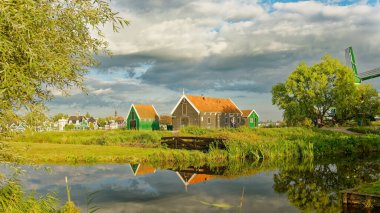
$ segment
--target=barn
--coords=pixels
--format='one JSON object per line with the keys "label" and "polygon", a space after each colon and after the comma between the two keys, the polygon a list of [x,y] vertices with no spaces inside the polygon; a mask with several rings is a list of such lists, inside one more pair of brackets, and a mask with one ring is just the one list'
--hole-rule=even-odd
{"label": "barn", "polygon": [[247,110],[241,110],[243,114],[242,117],[242,125],[249,126],[247,127],[253,128],[257,128],[259,123],[259,116],[255,110],[254,109],[250,110],[249,109]]}
{"label": "barn", "polygon": [[128,116],[126,120],[127,129],[142,130],[159,130],[159,116],[156,110],[153,105],[144,105],[132,104],[128,114]]}
{"label": "barn", "polygon": [[174,130],[178,130],[183,127],[188,126],[197,126],[205,128],[234,128],[240,126],[242,113],[238,107],[234,103],[231,99],[219,98],[200,96],[187,95],[183,94],[174,108],[171,113],[172,117],[173,127]]}

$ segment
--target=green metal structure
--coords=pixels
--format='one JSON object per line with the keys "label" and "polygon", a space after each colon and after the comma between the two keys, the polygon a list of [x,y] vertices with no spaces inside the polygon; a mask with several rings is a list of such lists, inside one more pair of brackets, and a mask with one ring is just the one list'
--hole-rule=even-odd
{"label": "green metal structure", "polygon": [[348,47],[345,51],[346,65],[349,67],[351,67],[354,73],[355,77],[355,83],[359,84],[363,81],[371,79],[378,77],[380,77],[380,67],[378,68],[373,69],[359,74],[357,69],[354,52],[352,47]]}

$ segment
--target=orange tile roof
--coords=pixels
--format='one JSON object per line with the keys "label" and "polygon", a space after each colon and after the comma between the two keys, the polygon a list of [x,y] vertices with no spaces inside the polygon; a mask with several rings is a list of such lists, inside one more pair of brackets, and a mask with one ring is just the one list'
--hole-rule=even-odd
{"label": "orange tile roof", "polygon": [[243,114],[242,117],[248,117],[251,112],[253,111],[251,110],[241,110]]}
{"label": "orange tile roof", "polygon": [[213,178],[213,176],[212,175],[202,174],[194,174],[194,175],[188,182],[188,184],[197,184],[203,182],[204,182]]}
{"label": "orange tile roof", "polygon": [[202,112],[214,112],[235,113],[240,113],[240,111],[237,107],[230,99],[218,98],[206,97],[202,96],[198,96],[186,95],[186,96],[197,109]]}
{"label": "orange tile roof", "polygon": [[148,174],[155,173],[156,169],[153,167],[148,165],[144,165],[140,164],[135,174],[136,175],[143,175]]}
{"label": "orange tile roof", "polygon": [[154,108],[153,105],[133,105],[138,114],[140,119],[156,119],[154,118],[158,117]]}

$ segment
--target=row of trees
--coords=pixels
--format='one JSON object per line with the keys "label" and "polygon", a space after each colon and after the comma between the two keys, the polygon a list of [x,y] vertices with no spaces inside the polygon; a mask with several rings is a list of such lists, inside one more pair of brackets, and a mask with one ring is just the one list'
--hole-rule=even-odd
{"label": "row of trees", "polygon": [[312,66],[308,66],[303,62],[299,64],[284,83],[279,83],[272,88],[272,103],[284,111],[284,119],[287,124],[291,126],[302,125],[308,125],[323,126],[327,117],[331,119],[333,123],[337,123],[342,124],[353,119],[359,119],[367,122],[370,117],[380,113],[380,103],[377,92],[370,84],[363,84],[355,85],[354,80],[354,75],[351,69],[339,62],[339,60],[327,55],[323,57],[321,62]]}

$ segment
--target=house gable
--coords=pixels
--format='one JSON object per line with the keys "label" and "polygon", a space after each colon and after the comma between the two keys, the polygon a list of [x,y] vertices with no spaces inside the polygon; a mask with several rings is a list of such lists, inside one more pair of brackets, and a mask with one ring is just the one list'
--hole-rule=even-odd
{"label": "house gable", "polygon": [[200,112],[198,108],[197,110],[197,106],[196,108],[193,103],[185,96],[187,95],[183,95],[179,100],[171,112],[171,115],[173,115],[176,110],[179,106],[180,104],[183,100],[183,99],[187,100],[187,101],[199,115]]}

